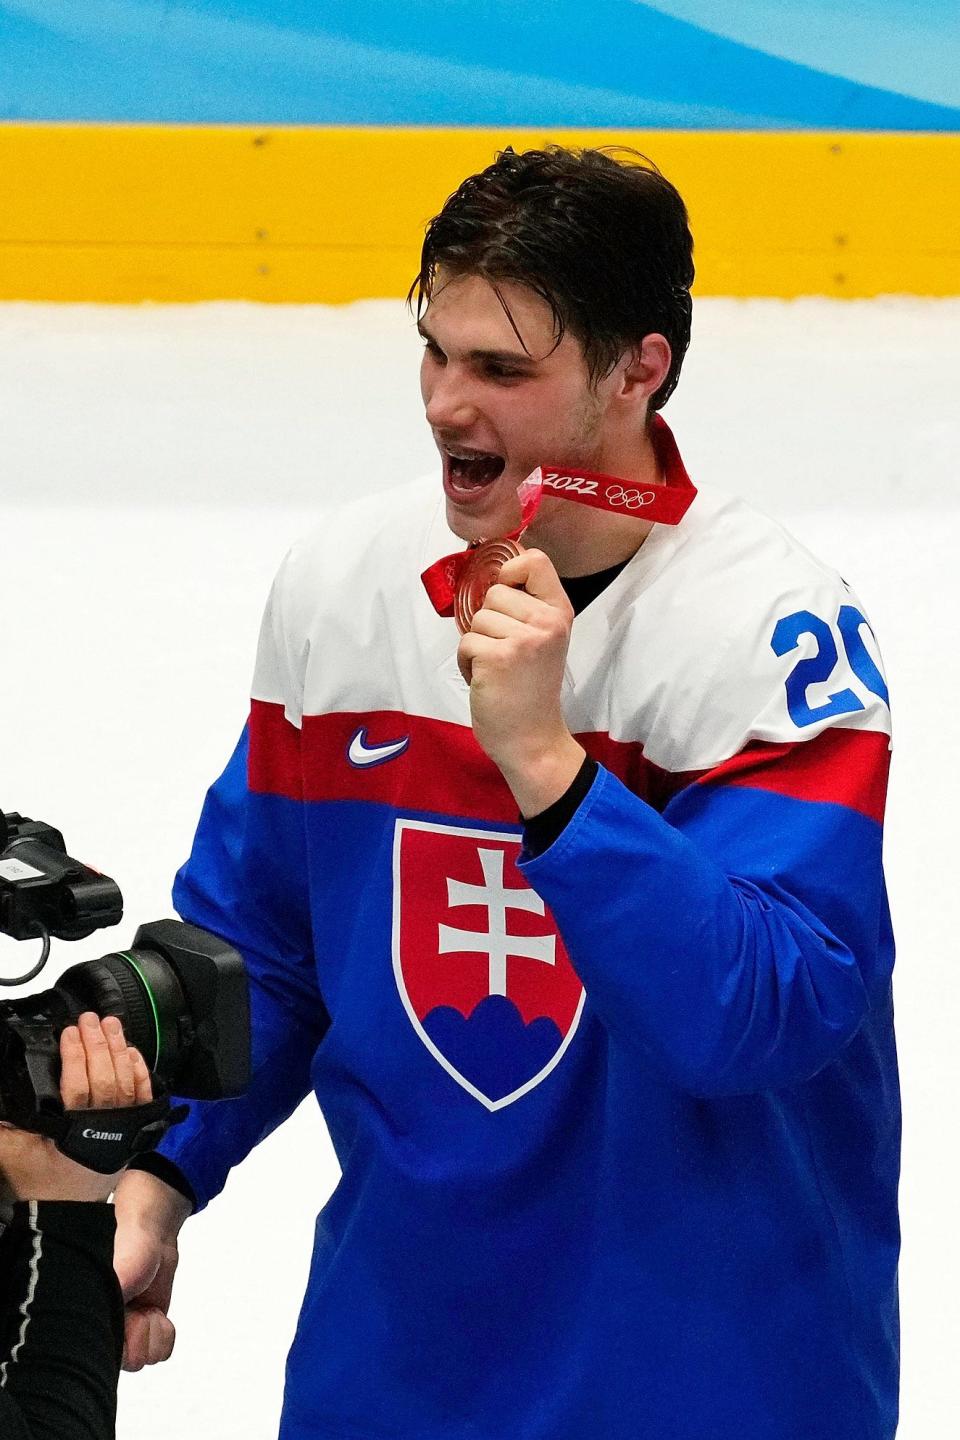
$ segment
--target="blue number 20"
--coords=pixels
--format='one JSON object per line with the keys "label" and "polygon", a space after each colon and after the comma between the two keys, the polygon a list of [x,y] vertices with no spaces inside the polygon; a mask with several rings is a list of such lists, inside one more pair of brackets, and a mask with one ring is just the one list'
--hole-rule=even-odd
{"label": "blue number 20", "polygon": [[[838,661],[838,650],[831,626],[808,610],[801,610],[780,620],[775,627],[771,642],[773,651],[780,657],[796,648],[801,636],[810,634],[817,643],[817,653],[797,663],[786,682],[788,712],[795,725],[802,727],[824,718],[860,711],[865,707],[849,687],[835,692],[821,705],[812,708],[807,701],[807,691],[812,684],[827,682]],[[866,689],[888,704],[888,692],[882,676],[866,648],[861,633],[861,627],[869,623],[854,606],[846,605],[840,608],[837,624],[850,667]]]}

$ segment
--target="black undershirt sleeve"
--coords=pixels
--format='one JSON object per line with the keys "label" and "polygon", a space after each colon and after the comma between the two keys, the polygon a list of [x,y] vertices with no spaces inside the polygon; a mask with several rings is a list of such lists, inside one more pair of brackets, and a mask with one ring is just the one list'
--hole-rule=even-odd
{"label": "black undershirt sleeve", "polygon": [[147,1152],[133,1158],[128,1164],[127,1170],[141,1170],[154,1175],[184,1196],[189,1202],[192,1208],[196,1210],[197,1198],[189,1183],[176,1164],[164,1156],[153,1152]]}
{"label": "black undershirt sleeve", "polygon": [[588,755],[584,759],[578,774],[564,795],[541,813],[524,821],[523,847],[527,857],[533,858],[543,853],[560,835],[576,812],[592,785],[598,769],[597,761]]}
{"label": "black undershirt sleeve", "polygon": [[123,1347],[124,1317],[122,1297],[113,1268],[114,1212],[110,1204],[41,1201],[15,1203],[12,1218],[0,1237],[0,1434],[7,1440],[114,1440],[118,1383]]}

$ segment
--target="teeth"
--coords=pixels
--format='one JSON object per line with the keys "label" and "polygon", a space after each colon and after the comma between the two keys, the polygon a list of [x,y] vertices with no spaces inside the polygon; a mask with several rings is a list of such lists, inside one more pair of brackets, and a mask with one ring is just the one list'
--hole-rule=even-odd
{"label": "teeth", "polygon": [[505,466],[505,458],[495,453],[459,447],[453,449],[444,445],[447,465],[448,482],[464,493],[477,491],[489,485],[503,473]]}

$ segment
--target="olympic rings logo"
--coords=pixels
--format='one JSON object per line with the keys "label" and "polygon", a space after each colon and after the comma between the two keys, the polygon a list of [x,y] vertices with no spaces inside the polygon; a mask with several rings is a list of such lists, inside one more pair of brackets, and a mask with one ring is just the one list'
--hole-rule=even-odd
{"label": "olympic rings logo", "polygon": [[605,497],[609,505],[613,507],[623,507],[628,510],[638,510],[654,502],[655,498],[654,492],[648,491],[644,492],[634,489],[626,489],[620,485],[612,485],[607,487]]}

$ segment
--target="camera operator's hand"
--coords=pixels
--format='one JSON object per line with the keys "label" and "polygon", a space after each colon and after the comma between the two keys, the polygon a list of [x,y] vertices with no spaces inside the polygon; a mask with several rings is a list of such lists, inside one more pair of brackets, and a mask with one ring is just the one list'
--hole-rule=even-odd
{"label": "camera operator's hand", "polygon": [[127,1307],[122,1368],[132,1372],[168,1359],[175,1343],[175,1329],[168,1315],[174,1277],[178,1262],[178,1234],[193,1207],[178,1191],[147,1171],[129,1170],[122,1177],[115,1196],[116,1234],[114,1264]]}
{"label": "camera operator's hand", "polygon": [[[80,1016],[78,1025],[64,1028],[60,1041],[61,1068],[60,1091],[65,1110],[120,1108],[147,1103],[152,1099],[152,1085],[147,1065],[138,1051],[127,1045],[120,1021],[114,1017],[101,1018],[88,1011]],[[0,1122],[0,1200],[104,1201],[115,1188],[120,1175],[102,1175],[79,1164],[62,1154],[50,1139]]]}

